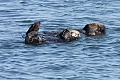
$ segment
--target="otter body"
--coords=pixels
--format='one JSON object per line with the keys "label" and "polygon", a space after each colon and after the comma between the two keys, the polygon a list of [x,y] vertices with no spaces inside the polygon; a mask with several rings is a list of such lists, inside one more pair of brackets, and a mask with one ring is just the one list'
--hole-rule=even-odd
{"label": "otter body", "polygon": [[63,31],[59,32],[55,31],[57,32],[45,32],[42,34],[41,35],[39,34],[38,33],[40,26],[40,22],[35,22],[35,23],[31,25],[31,26],[26,33],[25,42],[27,44],[39,44],[43,43],[56,42],[68,42],[76,40],[80,38],[80,32],[76,30],[68,29],[64,29]]}
{"label": "otter body", "polygon": [[26,33],[25,42],[27,44],[39,44],[43,43],[56,42],[68,42],[76,40],[80,38],[81,37],[81,33],[85,34],[89,36],[101,35],[106,33],[106,29],[104,25],[100,23],[96,22],[91,23],[86,25],[85,26],[82,30],[68,29],[64,29],[61,31],[56,31],[50,32],[46,31],[42,34],[41,35],[39,34],[38,33],[40,26],[40,22],[35,22],[35,23],[31,25],[31,26]]}

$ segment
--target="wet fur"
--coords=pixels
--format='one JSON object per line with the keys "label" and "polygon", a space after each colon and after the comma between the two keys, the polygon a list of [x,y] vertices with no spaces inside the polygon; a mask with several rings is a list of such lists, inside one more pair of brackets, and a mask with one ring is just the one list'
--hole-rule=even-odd
{"label": "wet fur", "polygon": [[27,44],[39,44],[43,42],[44,40],[38,33],[40,26],[40,22],[35,22],[35,23],[31,25],[31,26],[26,33],[25,42]]}
{"label": "wet fur", "polygon": [[76,40],[80,38],[80,32],[76,30],[66,29],[64,29],[58,36],[65,41],[69,41],[67,42],[72,41]]}
{"label": "wet fur", "polygon": [[31,25],[31,26],[26,33],[25,42],[27,44],[40,44],[44,42],[49,42],[47,43],[52,42],[68,42],[76,40],[80,38],[81,37],[81,33],[83,33],[90,36],[105,34],[106,33],[106,29],[104,25],[100,23],[95,22],[85,25],[85,26],[82,30],[68,29],[64,29],[61,31],[55,31],[51,32],[53,31],[50,32],[46,31],[42,34],[46,36],[44,37],[39,34],[38,33],[40,26],[40,22],[35,22],[35,23]]}
{"label": "wet fur", "polygon": [[91,23],[86,25],[85,26],[83,29],[85,32],[83,32],[87,35],[92,36],[97,35],[101,35],[106,33],[106,29],[104,25],[100,23],[96,22]]}
{"label": "wet fur", "polygon": [[41,22],[40,24],[40,22],[35,22],[35,23],[31,25],[31,26],[26,33],[27,36],[29,32],[30,34],[31,31],[35,31],[38,32],[40,27]]}

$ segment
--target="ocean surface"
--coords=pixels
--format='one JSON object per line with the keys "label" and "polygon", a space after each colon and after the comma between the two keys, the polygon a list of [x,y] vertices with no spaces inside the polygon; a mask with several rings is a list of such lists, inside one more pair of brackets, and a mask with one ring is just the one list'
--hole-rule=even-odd
{"label": "ocean surface", "polygon": [[[120,80],[120,0],[0,0],[0,80]],[[106,26],[107,30],[106,36],[98,37],[90,37],[82,35],[80,39],[76,41],[65,43],[55,43],[36,45],[38,46],[24,44],[24,39],[23,37],[30,26],[32,24],[37,21],[41,21],[41,26],[39,32],[46,31],[57,31],[61,30],[65,28],[77,29],[81,29],[87,24],[93,22],[98,22],[102,23]]]}

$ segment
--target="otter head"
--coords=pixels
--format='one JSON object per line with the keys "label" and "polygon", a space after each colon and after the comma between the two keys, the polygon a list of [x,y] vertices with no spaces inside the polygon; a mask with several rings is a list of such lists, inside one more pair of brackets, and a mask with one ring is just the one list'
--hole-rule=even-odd
{"label": "otter head", "polygon": [[69,42],[70,41],[77,40],[80,36],[80,32],[76,30],[64,29],[59,35],[60,38],[64,40]]}
{"label": "otter head", "polygon": [[30,33],[32,31],[38,32],[40,27],[40,22],[35,22],[35,23],[31,25],[31,26],[26,33],[27,36],[29,32]]}

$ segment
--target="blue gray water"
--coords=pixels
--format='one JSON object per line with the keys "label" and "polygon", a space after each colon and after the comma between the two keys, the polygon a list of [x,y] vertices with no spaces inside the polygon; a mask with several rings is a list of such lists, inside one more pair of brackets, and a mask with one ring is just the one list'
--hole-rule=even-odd
{"label": "blue gray water", "polygon": [[[120,80],[120,0],[0,0],[0,80]],[[40,45],[36,46],[24,44],[24,40],[23,36],[30,26],[32,24],[37,21],[41,21],[41,25],[40,32],[45,31],[56,31],[60,30],[64,28],[81,29],[88,23],[94,22],[98,22],[102,23],[106,26],[107,30],[107,34],[99,38],[93,37],[88,37],[83,35],[82,38],[77,41],[67,43],[45,44]]]}

